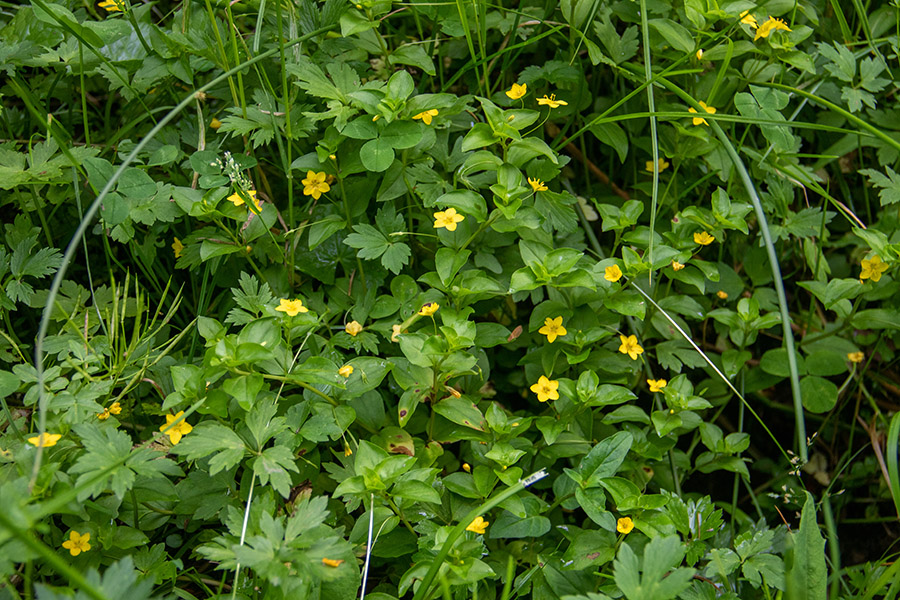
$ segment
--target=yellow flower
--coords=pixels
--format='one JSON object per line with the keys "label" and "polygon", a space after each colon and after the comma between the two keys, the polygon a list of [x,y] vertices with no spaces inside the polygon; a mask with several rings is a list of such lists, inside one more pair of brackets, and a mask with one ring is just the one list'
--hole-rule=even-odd
{"label": "yellow flower", "polygon": [[755,34],[754,41],[759,39],[768,37],[773,31],[780,30],[791,32],[791,30],[784,21],[770,16],[768,20],[758,27]]}
{"label": "yellow flower", "polygon": [[726,300],[728,297],[728,293],[722,290],[719,290],[716,294],[717,297],[722,300]]}
{"label": "yellow flower", "polygon": [[308,196],[311,195],[316,201],[320,198],[322,194],[330,191],[330,186],[326,181],[327,176],[324,171],[319,173],[309,170],[306,178],[301,181],[304,186],[303,194]]}
{"label": "yellow flower", "polygon": [[749,10],[744,10],[740,15],[741,23],[749,25],[751,28],[755,29],[758,27],[758,23],[756,17],[750,14]]}
{"label": "yellow flower", "polygon": [[109,407],[109,412],[114,415],[118,415],[122,412],[122,408],[120,402],[116,401]]}
{"label": "yellow flower", "polygon": [[536,393],[540,402],[545,402],[548,400],[555,400],[559,399],[559,395],[558,391],[559,382],[555,380],[550,380],[545,376],[541,375],[538,382],[530,387],[532,392]]}
{"label": "yellow flower", "polygon": [[463,463],[462,466],[463,469],[466,473],[470,473],[471,471],[471,466],[467,463]]}
{"label": "yellow flower", "polygon": [[69,540],[67,540],[62,543],[62,547],[69,550],[71,556],[78,556],[80,553],[89,551],[91,548],[90,542],[91,533],[80,534],[76,531],[72,530],[70,533]]}
{"label": "yellow flower", "polygon": [[174,241],[171,245],[175,255],[176,259],[181,257],[184,246],[180,240],[175,236]]}
{"label": "yellow flower", "polygon": [[[701,101],[699,103],[706,113],[711,114],[716,114],[716,107],[707,106],[705,102]],[[704,125],[708,126],[708,122],[704,118],[700,117],[693,117],[692,122],[694,126]],[[689,113],[697,113],[696,109],[691,106],[688,110]]]}
{"label": "yellow flower", "polygon": [[522,98],[527,92],[527,84],[519,85],[513,82],[511,89],[505,92],[505,93],[510,99],[514,100]]}
{"label": "yellow flower", "polygon": [[623,275],[623,274],[619,266],[615,264],[605,268],[604,279],[611,282],[615,282],[619,280]]}
{"label": "yellow flower", "polygon": [[671,265],[674,271],[679,271],[685,268],[685,265],[677,261],[673,260],[672,265]]}
{"label": "yellow flower", "polygon": [[193,428],[187,421],[183,420],[173,427],[171,427],[172,423],[179,419],[184,415],[184,411],[179,411],[176,415],[166,414],[166,424],[159,427],[159,431],[164,431],[169,437],[172,444],[177,445],[183,436],[191,432]]}
{"label": "yellow flower", "polygon": [[865,358],[864,352],[852,352],[847,354],[847,358],[853,363],[862,363]]}
{"label": "yellow flower", "polygon": [[210,123],[210,127],[215,130],[217,130],[222,126],[222,122],[218,119],[214,117]]}
{"label": "yellow flower", "polygon": [[702,233],[693,233],[693,239],[695,243],[705,246],[712,244],[715,240],[715,237],[711,235],[708,232],[704,231]]}
{"label": "yellow flower", "polygon": [[99,7],[104,9],[108,12],[122,12],[122,9],[118,3],[114,0],[105,0],[99,3]]}
{"label": "yellow flower", "polygon": [[439,114],[438,109],[430,109],[425,111],[424,111],[417,114],[412,117],[415,120],[421,119],[426,125],[431,125],[433,117]]}
{"label": "yellow flower", "polygon": [[275,310],[278,311],[283,312],[293,317],[300,313],[308,313],[308,308],[303,306],[302,300],[298,299],[291,300],[285,299],[280,299],[280,304]]}
{"label": "yellow flower", "polygon": [[705,52],[701,49],[698,49],[696,53],[696,56],[697,60],[701,60],[704,53]]}
{"label": "yellow flower", "polygon": [[340,375],[346,378],[350,377],[354,371],[354,367],[351,365],[344,365],[337,371]]}
{"label": "yellow flower", "polygon": [[559,316],[554,319],[549,317],[545,318],[544,325],[537,331],[541,334],[546,335],[549,343],[553,343],[557,337],[565,336],[567,334],[567,330],[562,326],[563,316]]}
{"label": "yellow flower", "polygon": [[32,444],[37,447],[50,447],[56,445],[59,440],[63,436],[60,434],[56,434],[44,433],[40,435],[28,438],[27,442]]}
{"label": "yellow flower", "polygon": [[440,308],[439,304],[431,302],[424,304],[418,312],[419,316],[432,316]]}
{"label": "yellow flower", "polygon": [[860,279],[870,279],[874,282],[880,281],[882,274],[888,270],[889,268],[888,264],[884,263],[878,255],[874,255],[870,260],[861,260],[861,267]]}
{"label": "yellow flower", "polygon": [[394,324],[392,327],[391,342],[398,342],[399,340],[398,336],[402,334],[402,325],[398,324]]}
{"label": "yellow flower", "polygon": [[322,561],[323,564],[330,567],[335,568],[339,567],[345,560],[335,559],[323,558]]}
{"label": "yellow flower", "polygon": [[537,100],[539,105],[546,105],[553,109],[557,108],[560,106],[566,106],[568,103],[564,101],[555,99],[555,94],[551,94],[549,99],[546,94],[541,98]]}
{"label": "yellow flower", "polygon": [[461,222],[466,218],[463,214],[458,214],[455,208],[451,207],[444,211],[440,211],[433,213],[435,219],[434,228],[445,228],[449,231],[454,232],[457,228],[457,224]]}
{"label": "yellow flower", "polygon": [[629,355],[632,360],[637,360],[638,356],[643,353],[643,348],[638,343],[635,335],[626,336],[624,335],[620,335],[621,346],[620,344],[619,352]]}
{"label": "yellow flower", "polygon": [[354,337],[360,333],[363,329],[363,326],[357,321],[353,320],[345,326],[345,330],[350,336]]}
{"label": "yellow flower", "polygon": [[617,525],[616,527],[617,531],[623,534],[627,534],[631,532],[634,527],[634,523],[630,517],[622,517],[617,520]]}
{"label": "yellow flower", "polygon": [[[671,164],[663,158],[658,158],[658,172],[662,172],[667,169]],[[654,172],[653,165],[653,161],[646,161],[645,170],[650,173]]]}
{"label": "yellow flower", "polygon": [[536,179],[528,178],[528,184],[532,187],[534,192],[545,191],[549,189],[540,179]]}
{"label": "yellow flower", "polygon": [[346,456],[350,456],[354,453],[353,452],[349,445],[347,445],[344,450],[344,455]]}
{"label": "yellow flower", "polygon": [[99,420],[103,421],[107,420],[110,416],[110,412],[108,408],[104,408],[104,409],[101,413],[97,413],[97,416]]}
{"label": "yellow flower", "polygon": [[664,379],[652,380],[654,379],[646,379],[650,389],[650,392],[655,393],[662,391],[662,389],[666,387],[668,381]]}
{"label": "yellow flower", "polygon": [[480,516],[478,516],[466,527],[466,531],[470,531],[479,534],[484,534],[486,529],[490,522],[485,520]]}
{"label": "yellow flower", "polygon": [[[241,206],[245,204],[244,200],[239,193],[234,193],[226,199],[231,202],[236,206]],[[257,192],[256,190],[249,190],[245,192],[252,200],[257,210],[261,210],[261,205],[260,201],[256,198]]]}

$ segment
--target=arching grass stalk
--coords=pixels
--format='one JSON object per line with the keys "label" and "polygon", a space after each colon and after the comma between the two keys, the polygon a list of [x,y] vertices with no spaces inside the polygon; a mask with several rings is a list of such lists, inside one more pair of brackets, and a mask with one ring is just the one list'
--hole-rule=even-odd
{"label": "arching grass stalk", "polygon": [[[796,426],[798,454],[802,463],[808,462],[807,438],[797,362],[795,352],[795,346],[783,279],[781,273],[778,257],[761,202],[745,165],[728,137],[716,121],[711,119],[710,126],[723,145],[738,173],[754,208],[769,260],[781,315],[784,344],[788,357]],[[664,78],[660,78],[659,83],[677,95],[685,102],[702,114],[706,113],[702,106],[684,90]]]}
{"label": "arching grass stalk", "polygon": [[[197,94],[205,92],[226,80],[245,67],[273,56],[279,52],[279,48],[274,48],[259,55],[215,78],[194,92],[189,94],[151,129],[149,133],[140,141],[111,177],[89,208],[69,241],[59,268],[55,275],[50,288],[35,341],[35,358],[36,380],[39,395],[38,435],[43,435],[46,427],[46,412],[48,400],[44,383],[43,354],[43,343],[49,326],[50,316],[66,272],[74,257],[79,241],[98,212],[103,201],[116,185],[121,176],[138,155],[159,133],[164,127],[193,102]],[[337,25],[330,25],[313,31],[285,44],[285,47],[291,47],[333,29]],[[43,447],[38,446],[28,488],[32,488],[36,480],[42,461]]]}
{"label": "arching grass stalk", "polygon": [[548,472],[542,469],[495,495],[467,514],[450,533],[440,551],[431,564],[416,593],[413,600],[425,600],[430,597],[430,591],[435,578],[440,568],[456,541],[470,523],[477,517],[482,515],[505,500],[547,476]]}
{"label": "arching grass stalk", "polygon": [[[650,83],[652,79],[652,65],[650,47],[649,29],[646,0],[640,0],[640,12],[644,61],[644,70],[648,108],[650,115],[650,124],[652,159],[652,179],[651,198],[650,235],[648,253],[650,264],[653,264],[654,234],[658,207],[659,175],[659,149],[655,103],[653,87]],[[652,276],[653,272],[651,268],[648,272],[648,284],[652,290]]]}
{"label": "arching grass stalk", "polygon": [[[757,420],[770,437],[784,457],[790,461],[790,457],[780,444],[777,438],[768,427],[764,421],[756,412],[743,396],[707,355],[665,310],[661,307],[643,290],[629,280],[629,285],[643,296],[682,336],[701,356],[720,378]],[[804,442],[801,446],[805,449],[805,437]]]}

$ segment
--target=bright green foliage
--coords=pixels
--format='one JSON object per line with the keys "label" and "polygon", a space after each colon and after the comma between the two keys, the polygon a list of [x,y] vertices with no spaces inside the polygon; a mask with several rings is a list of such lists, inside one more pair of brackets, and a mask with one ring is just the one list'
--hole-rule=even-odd
{"label": "bright green foliage", "polygon": [[897,595],[896,556],[886,523],[897,516],[897,380],[900,165],[897,2],[535,1],[394,3],[383,0],[169,2],[35,0],[0,11],[0,190],[0,598],[292,598],[397,600],[534,598],[538,600],[847,598]]}

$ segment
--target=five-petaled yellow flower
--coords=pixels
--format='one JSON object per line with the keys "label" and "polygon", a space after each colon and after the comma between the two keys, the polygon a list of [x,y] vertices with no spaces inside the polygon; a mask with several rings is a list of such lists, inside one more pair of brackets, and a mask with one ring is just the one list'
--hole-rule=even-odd
{"label": "five-petaled yellow flower", "polygon": [[605,268],[604,279],[611,282],[615,282],[619,280],[623,275],[622,271],[618,265],[615,264]]}
{"label": "five-petaled yellow flower", "polygon": [[563,316],[559,316],[554,319],[549,317],[545,318],[544,324],[538,331],[539,333],[547,336],[548,343],[553,343],[557,337],[565,336],[568,332],[562,324]]}
{"label": "five-petaled yellow flower", "polygon": [[852,352],[847,354],[847,358],[853,363],[857,364],[862,362],[865,358],[864,352]]}
{"label": "five-petaled yellow flower", "polygon": [[884,263],[878,255],[874,255],[870,260],[861,260],[861,268],[860,279],[870,279],[874,282],[880,281],[882,274],[888,270],[889,268],[888,264]]}
{"label": "five-petaled yellow flower", "polygon": [[717,297],[722,300],[726,300],[729,296],[728,297],[728,293],[723,290],[719,290],[716,294]]}
{"label": "five-petaled yellow flower", "polygon": [[350,456],[354,453],[353,452],[349,445],[347,445],[344,450],[344,455],[346,456]]}
{"label": "five-petaled yellow flower", "polygon": [[693,234],[693,239],[695,243],[705,246],[712,244],[715,240],[715,237],[705,231]]}
{"label": "five-petaled yellow flower", "polygon": [[440,211],[433,213],[435,219],[434,228],[445,228],[449,231],[454,232],[457,228],[457,224],[461,222],[465,219],[464,215],[457,213],[456,208],[450,207],[444,211]]}
{"label": "five-petaled yellow flower", "polygon": [[[705,102],[701,101],[699,103],[706,113],[711,114],[716,114],[716,107],[708,106]],[[708,122],[702,117],[693,117],[692,122],[694,126],[704,125],[709,126]],[[697,113],[696,109],[691,106],[688,110],[689,113]]]}
{"label": "five-petaled yellow flower", "polygon": [[489,521],[484,520],[482,516],[478,516],[466,527],[466,531],[470,531],[479,534],[484,534],[488,525],[489,525]]}
{"label": "five-petaled yellow flower", "polygon": [[316,201],[320,198],[322,194],[330,191],[330,186],[326,181],[327,176],[324,171],[319,173],[309,170],[307,173],[307,177],[301,181],[304,186],[303,195],[312,196]]}
{"label": "five-petaled yellow flower", "polygon": [[104,9],[108,12],[122,12],[121,6],[114,0],[105,0],[99,3],[99,7]]}
{"label": "five-petaled yellow flower", "polygon": [[[657,172],[662,172],[667,169],[671,164],[663,158],[658,158],[658,167]],[[647,172],[654,173],[654,168],[653,161],[646,161],[645,169]]]}
{"label": "five-petaled yellow flower", "polygon": [[514,100],[522,98],[527,92],[527,84],[519,85],[513,82],[511,89],[505,92],[505,93],[510,99]]}
{"label": "five-petaled yellow flower", "polygon": [[439,113],[438,109],[430,109],[425,111],[424,111],[417,114],[412,117],[415,120],[421,119],[426,125],[431,125],[433,117],[438,115]]}
{"label": "five-petaled yellow flower", "polygon": [[651,379],[647,379],[647,383],[649,386],[650,392],[654,393],[662,391],[662,389],[666,387],[667,383],[667,379],[661,379],[655,380]]}
{"label": "five-petaled yellow flower", "polygon": [[111,414],[116,415],[120,414],[122,412],[122,408],[120,402],[116,401],[115,401],[108,409]]}
{"label": "five-petaled yellow flower", "polygon": [[89,551],[92,548],[89,542],[91,537],[91,533],[80,534],[73,529],[70,533],[69,539],[62,543],[62,547],[69,550],[71,556],[78,556],[80,553]]}
{"label": "five-petaled yellow flower", "polygon": [[363,329],[363,326],[357,321],[353,320],[345,326],[345,330],[350,336],[354,337],[360,333]]}
{"label": "five-petaled yellow flower", "polygon": [[184,247],[181,241],[175,236],[174,241],[171,245],[172,250],[173,248],[174,254],[176,259],[181,257]]}
{"label": "five-petaled yellow flower", "polygon": [[435,314],[440,307],[440,305],[434,302],[430,302],[423,305],[418,312],[419,316],[431,316]]}
{"label": "five-petaled yellow flower", "polygon": [[560,106],[566,106],[568,103],[564,101],[555,99],[555,94],[551,94],[549,99],[546,94],[542,97],[544,98],[539,98],[537,101],[539,105],[546,105],[553,109],[557,108]]}
{"label": "five-petaled yellow flower", "polygon": [[536,179],[528,178],[528,183],[532,188],[534,192],[545,191],[549,189],[540,179]]}
{"label": "five-petaled yellow flower", "polygon": [[164,431],[169,437],[172,444],[177,445],[183,436],[191,432],[193,428],[186,420],[182,420],[173,427],[171,426],[175,421],[180,419],[184,414],[184,411],[179,411],[176,415],[166,414],[166,424],[159,427],[159,431]]}
{"label": "five-petaled yellow flower", "polygon": [[334,568],[339,567],[345,561],[341,559],[322,558],[322,563],[327,566]]}
{"label": "five-petaled yellow flower", "polygon": [[756,17],[750,13],[748,9],[740,13],[741,23],[749,25],[751,28],[755,29],[758,27],[758,23]]}
{"label": "five-petaled yellow flower", "polygon": [[637,360],[638,356],[644,352],[643,348],[639,345],[635,335],[626,336],[624,335],[620,335],[621,344],[619,348],[619,352],[629,355],[632,360]]}
{"label": "five-petaled yellow flower", "polygon": [[758,27],[753,41],[763,38],[767,38],[773,31],[781,30],[791,32],[791,30],[784,21],[770,16],[768,20]]}
{"label": "five-petaled yellow flower", "polygon": [[344,365],[337,371],[342,377],[349,378],[352,374],[354,370],[352,365]]}
{"label": "five-petaled yellow flower", "polygon": [[107,420],[110,416],[111,414],[108,408],[104,408],[102,412],[101,413],[97,413],[97,418],[102,421],[103,421]]}
{"label": "five-petaled yellow flower", "polygon": [[28,438],[27,442],[37,447],[50,447],[56,445],[59,440],[62,436],[62,434],[56,434],[44,433],[40,435]]}
{"label": "five-petaled yellow flower", "polygon": [[[239,193],[234,193],[226,199],[231,202],[236,206],[241,206],[245,204],[244,200]],[[257,192],[256,190],[249,190],[244,193],[250,197],[256,207],[257,211],[261,210],[261,205],[260,200],[256,198]]]}
{"label": "five-petaled yellow flower", "polygon": [[545,402],[549,400],[559,400],[559,395],[558,390],[559,382],[555,380],[550,380],[545,376],[542,375],[536,384],[533,384],[530,388],[532,392],[536,393],[540,402]]}
{"label": "five-petaled yellow flower", "polygon": [[630,517],[622,517],[617,520],[617,524],[616,528],[618,532],[626,535],[632,531],[634,527],[634,523]]}
{"label": "five-petaled yellow flower", "polygon": [[210,123],[210,127],[215,130],[217,130],[222,126],[222,122],[218,119],[217,118],[213,118]]}
{"label": "five-petaled yellow flower", "polygon": [[304,306],[302,300],[298,299],[291,300],[285,299],[280,299],[280,303],[276,310],[277,311],[283,312],[292,317],[300,313],[304,313],[308,312],[308,308]]}
{"label": "five-petaled yellow flower", "polygon": [[671,265],[674,271],[679,271],[685,268],[685,265],[677,261],[673,260],[672,265]]}

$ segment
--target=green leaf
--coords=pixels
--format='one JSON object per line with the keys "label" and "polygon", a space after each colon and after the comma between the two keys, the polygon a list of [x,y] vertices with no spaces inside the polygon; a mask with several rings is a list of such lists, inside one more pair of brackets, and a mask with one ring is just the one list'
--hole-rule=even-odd
{"label": "green leaf", "polygon": [[130,167],[125,170],[118,181],[117,187],[117,191],[126,197],[130,198],[141,199],[153,196],[157,190],[156,182],[144,171],[136,168]]}
{"label": "green leaf", "polygon": [[579,471],[585,487],[592,487],[599,484],[599,480],[614,476],[624,460],[631,447],[633,440],[631,433],[625,431],[621,431],[606,438],[594,446],[588,454],[583,458],[579,467]]}
{"label": "green leaf", "polygon": [[389,56],[391,63],[400,64],[415,66],[431,76],[436,76],[436,70],[433,61],[420,44],[407,44],[391,52]]}
{"label": "green leaf", "polygon": [[488,538],[495,539],[538,538],[549,532],[551,528],[551,523],[548,518],[541,516],[529,516],[525,518],[521,518],[506,510],[504,510],[500,515],[496,522],[490,525],[488,533]]}
{"label": "green leaf", "polygon": [[291,478],[288,471],[299,472],[294,456],[285,446],[273,446],[263,451],[261,455],[253,461],[253,471],[259,478],[261,486],[271,482],[272,487],[285,499],[290,496]]}
{"label": "green leaf", "polygon": [[197,460],[209,457],[209,474],[214,475],[220,471],[230,469],[240,463],[246,452],[245,444],[233,430],[217,423],[205,421],[197,425],[189,434],[184,436],[179,443],[172,448],[172,453],[183,456],[188,460]]}
{"label": "green leaf", "polygon": [[880,188],[879,195],[882,207],[883,206],[900,202],[900,175],[892,170],[890,166],[885,166],[886,175],[874,169],[862,169],[858,172],[865,175],[869,178],[870,183],[876,187]]}
{"label": "green leaf", "polygon": [[834,408],[838,398],[838,389],[835,383],[821,377],[811,376],[807,376],[800,380],[800,389],[804,407],[811,412],[819,414],[827,412]]}
{"label": "green leaf", "polygon": [[458,398],[451,396],[435,404],[433,408],[436,413],[455,423],[481,431],[485,431],[486,423],[484,417],[477,407],[470,401],[463,398]]}
{"label": "green leaf", "polygon": [[441,499],[439,494],[433,487],[422,481],[414,480],[401,481],[394,485],[391,490],[391,494],[398,497],[419,502],[427,502],[437,504],[441,504]]}
{"label": "green leaf", "polygon": [[672,600],[689,587],[695,570],[690,568],[678,567],[681,563],[685,553],[683,544],[678,536],[654,537],[644,548],[642,562],[638,559],[628,543],[622,544],[617,558],[614,562],[614,576],[615,582],[628,600]]}
{"label": "green leaf", "polygon": [[672,48],[685,53],[693,53],[695,46],[693,38],[689,31],[684,27],[676,22],[669,19],[651,19],[647,23],[660,34]]}
{"label": "green leaf", "polygon": [[815,502],[810,492],[806,492],[806,499],[802,512],[799,530],[790,532],[789,536],[790,546],[786,556],[786,566],[787,598],[794,600],[824,600],[827,596],[826,592],[828,576],[825,561],[825,541],[820,532],[816,520]]}
{"label": "green leaf", "polygon": [[390,167],[394,160],[395,156],[394,150],[389,141],[381,138],[367,141],[362,147],[359,154],[363,166],[367,169],[376,173],[385,171]]}

